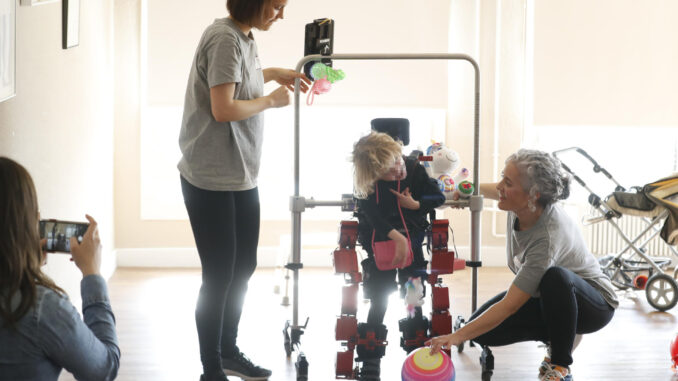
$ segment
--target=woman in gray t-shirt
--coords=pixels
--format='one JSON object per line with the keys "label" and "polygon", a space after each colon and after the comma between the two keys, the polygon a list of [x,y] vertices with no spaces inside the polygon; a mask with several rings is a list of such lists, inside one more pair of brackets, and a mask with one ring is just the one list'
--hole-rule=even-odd
{"label": "woman in gray t-shirt", "polygon": [[[203,372],[202,381],[225,380],[227,374],[249,380],[266,380],[271,374],[270,370],[254,365],[237,347],[236,339],[248,282],[256,267],[260,220],[260,208],[257,184],[263,136],[263,111],[269,108],[287,106],[290,101],[289,91],[297,78],[301,80],[301,90],[305,93],[310,82],[304,75],[291,70],[276,68],[262,69],[252,29],[267,31],[278,19],[282,19],[287,0],[227,0],[226,5],[230,15],[214,21],[204,32],[196,50],[188,81],[179,143],[182,154],[178,167],[184,199],[202,266],[202,283],[195,313]],[[264,82],[274,81],[282,86],[264,96]]]}
{"label": "woman in gray t-shirt", "polygon": [[485,197],[499,201],[498,207],[508,212],[507,237],[507,265],[516,275],[509,289],[494,297],[473,313],[468,324],[451,334],[434,338],[429,342],[433,351],[452,347],[470,339],[482,345],[499,346],[525,341],[541,341],[549,345],[549,354],[539,367],[540,381],[568,381],[572,379],[569,368],[573,361],[571,356],[576,335],[595,332],[607,325],[612,318],[618,301],[609,279],[602,272],[596,259],[588,250],[577,226],[556,202],[569,196],[570,177],[564,175],[559,161],[545,152],[521,149],[507,159],[501,181],[496,184],[480,184],[480,191]]}

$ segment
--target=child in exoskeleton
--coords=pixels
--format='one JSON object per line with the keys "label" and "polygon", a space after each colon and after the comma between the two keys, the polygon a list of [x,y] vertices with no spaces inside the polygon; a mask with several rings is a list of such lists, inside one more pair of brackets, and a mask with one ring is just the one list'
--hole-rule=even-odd
{"label": "child in exoskeleton", "polygon": [[[356,214],[359,220],[358,240],[369,256],[362,261],[364,297],[371,300],[367,323],[359,326],[359,332],[363,330],[374,330],[378,339],[385,340],[386,330],[383,321],[387,306],[388,296],[401,285],[401,297],[404,290],[403,286],[409,277],[424,277],[427,264],[423,256],[422,243],[429,224],[426,218],[428,213],[445,202],[436,180],[430,178],[416,158],[403,156],[401,143],[385,133],[372,132],[355,143],[352,156],[354,168],[354,185],[358,208]],[[372,351],[358,346],[358,361],[363,361],[360,380],[379,380],[380,368],[380,359],[384,354],[384,347],[377,347]],[[389,240],[395,241],[395,254],[389,266],[376,265],[374,249],[375,243]],[[421,317],[421,307],[417,307],[414,313]],[[408,254],[412,257],[411,264],[407,265]],[[382,269],[391,266],[391,271]],[[398,274],[398,283],[394,282]]]}

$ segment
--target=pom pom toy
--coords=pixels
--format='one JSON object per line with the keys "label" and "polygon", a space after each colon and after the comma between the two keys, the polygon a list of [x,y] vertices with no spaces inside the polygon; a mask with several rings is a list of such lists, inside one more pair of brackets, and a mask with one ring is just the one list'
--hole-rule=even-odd
{"label": "pom pom toy", "polygon": [[407,306],[408,315],[411,317],[415,317],[415,307],[421,307],[424,303],[423,296],[423,287],[421,278],[410,278],[405,284],[406,291],[405,296],[405,302]]}
{"label": "pom pom toy", "polygon": [[331,83],[341,80],[345,78],[345,73],[341,70],[334,69],[320,62],[316,62],[311,69],[311,74],[314,80],[325,78]]}
{"label": "pom pom toy", "polygon": [[470,182],[465,180],[460,182],[457,186],[457,190],[462,198],[467,198],[471,196],[473,194],[474,190],[474,184]]}
{"label": "pom pom toy", "polygon": [[401,375],[403,381],[455,381],[455,371],[454,366],[450,358],[445,352],[441,351],[431,356],[429,347],[422,347],[415,350],[408,355],[403,365]]}
{"label": "pom pom toy", "polygon": [[311,69],[311,75],[314,80],[314,83],[307,97],[307,105],[312,105],[315,95],[325,94],[330,91],[333,83],[345,78],[345,73],[341,70],[336,70],[320,62],[316,62]]}

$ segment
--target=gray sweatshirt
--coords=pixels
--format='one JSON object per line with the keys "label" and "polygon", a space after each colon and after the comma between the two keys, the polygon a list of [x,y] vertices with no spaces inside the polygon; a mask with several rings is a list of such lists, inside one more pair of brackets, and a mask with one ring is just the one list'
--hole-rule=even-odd
{"label": "gray sweatshirt", "polygon": [[558,203],[546,207],[535,225],[525,231],[519,231],[515,228],[517,217],[515,213],[509,211],[507,221],[507,261],[509,267],[516,275],[512,283],[523,291],[534,297],[539,297],[539,285],[542,278],[547,269],[554,266],[565,268],[575,273],[598,290],[611,307],[617,308],[619,304],[615,291],[608,277],[603,273],[597,260],[589,251],[579,229]]}

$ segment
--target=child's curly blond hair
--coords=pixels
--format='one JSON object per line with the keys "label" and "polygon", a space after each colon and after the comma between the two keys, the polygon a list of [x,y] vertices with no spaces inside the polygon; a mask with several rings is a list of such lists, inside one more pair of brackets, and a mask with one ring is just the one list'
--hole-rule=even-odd
{"label": "child's curly blond hair", "polygon": [[402,156],[402,147],[401,143],[395,140],[388,134],[379,132],[373,132],[368,135],[361,137],[354,145],[352,156],[352,160],[354,168],[354,193],[357,198],[364,199],[374,192],[374,183],[387,172],[393,164],[395,160]]}

